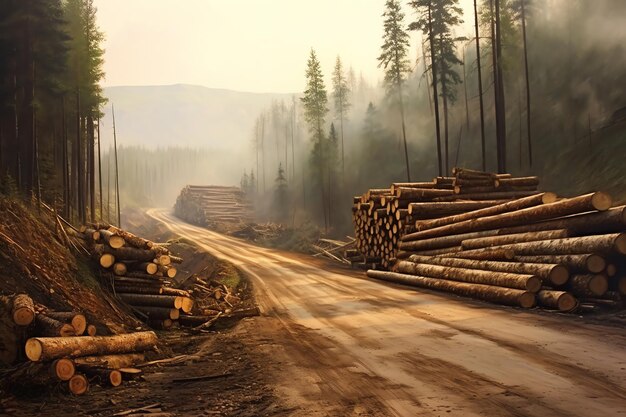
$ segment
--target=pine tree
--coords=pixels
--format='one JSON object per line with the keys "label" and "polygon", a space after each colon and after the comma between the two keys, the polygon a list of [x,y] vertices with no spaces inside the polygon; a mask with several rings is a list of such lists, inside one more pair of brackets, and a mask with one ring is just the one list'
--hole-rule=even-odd
{"label": "pine tree", "polygon": [[402,13],[400,4],[398,0],[387,0],[383,15],[384,19],[384,27],[383,44],[381,48],[381,53],[378,58],[379,66],[385,68],[385,82],[387,89],[387,97],[396,97],[400,113],[403,139],[407,178],[409,182],[411,181],[409,160],[406,133],[403,96],[403,85],[407,74],[411,71],[408,58],[409,38],[408,34],[403,28],[404,13]]}
{"label": "pine tree", "polygon": [[311,162],[317,175],[316,179],[321,190],[324,216],[325,230],[328,230],[327,197],[324,184],[325,170],[324,156],[325,140],[324,128],[326,115],[328,112],[327,104],[328,100],[320,64],[314,50],[311,49],[306,71],[307,87],[301,100],[304,108],[304,116],[307,123],[314,142],[313,150],[311,154]]}
{"label": "pine tree", "polygon": [[279,163],[278,172],[275,181],[274,204],[274,211],[277,221],[284,222],[288,219],[289,205],[288,187],[284,169],[281,163]]}
{"label": "pine tree", "polygon": [[452,28],[462,23],[461,16],[462,10],[458,5],[458,0],[442,0],[438,1],[426,0],[414,0],[409,3],[417,12],[419,16],[417,21],[410,23],[409,28],[413,30],[420,30],[430,38],[429,49],[431,56],[431,71],[436,67],[432,77],[440,83],[441,91],[440,95],[443,102],[444,124],[444,144],[445,148],[444,159],[445,172],[449,172],[449,138],[448,103],[453,103],[456,99],[455,86],[461,82],[461,78],[456,70],[457,66],[463,64],[456,54],[455,42],[466,39],[452,36]]}
{"label": "pine tree", "polygon": [[345,166],[344,143],[344,121],[347,117],[347,113],[351,107],[350,96],[351,91],[348,84],[348,80],[344,72],[341,60],[339,56],[337,57],[332,79],[333,83],[333,93],[335,114],[335,118],[340,121],[341,154],[342,176],[345,182]]}

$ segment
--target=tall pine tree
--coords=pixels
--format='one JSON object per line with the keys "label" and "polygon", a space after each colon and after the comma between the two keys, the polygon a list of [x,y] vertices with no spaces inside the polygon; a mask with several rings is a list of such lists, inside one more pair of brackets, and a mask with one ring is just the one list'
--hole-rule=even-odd
{"label": "tall pine tree", "polygon": [[341,155],[342,177],[345,182],[345,161],[344,138],[344,121],[347,117],[347,113],[351,106],[350,97],[350,92],[351,92],[346,75],[344,73],[343,66],[340,57],[337,56],[335,67],[333,72],[333,76],[332,80],[333,84],[333,94],[335,114],[335,118],[339,120],[340,124]]}

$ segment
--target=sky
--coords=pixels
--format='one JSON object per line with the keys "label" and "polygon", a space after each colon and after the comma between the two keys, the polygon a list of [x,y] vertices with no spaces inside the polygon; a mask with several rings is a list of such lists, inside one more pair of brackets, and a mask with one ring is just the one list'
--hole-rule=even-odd
{"label": "sky", "polygon": [[[338,54],[346,67],[353,67],[357,75],[362,74],[369,82],[376,83],[382,78],[382,70],[377,67],[382,35],[382,15],[385,0],[95,0],[99,27],[105,34],[105,79],[102,86],[191,84],[242,91],[255,92],[289,93],[303,91],[305,83],[304,73],[310,49],[315,49],[322,64],[322,69],[328,80]],[[466,15],[466,22],[459,32],[469,33],[473,22],[472,0],[460,0]],[[415,60],[420,34],[413,32],[411,58]],[[403,0],[407,24],[415,15]]]}

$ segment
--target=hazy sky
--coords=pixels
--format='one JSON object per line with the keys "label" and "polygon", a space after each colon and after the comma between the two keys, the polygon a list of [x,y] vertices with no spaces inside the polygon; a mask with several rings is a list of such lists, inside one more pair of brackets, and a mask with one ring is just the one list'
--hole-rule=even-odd
{"label": "hazy sky", "polygon": [[[105,86],[124,85],[157,85],[183,83],[254,92],[297,92],[303,90],[306,61],[311,47],[317,51],[327,79],[338,53],[346,65],[354,68],[357,74],[362,73],[369,81],[376,82],[382,77],[382,71],[376,67],[381,41],[384,0],[95,0],[100,28],[105,32]],[[412,59],[415,59],[418,34],[412,33]],[[467,13],[471,13],[471,0],[460,0]],[[413,18],[412,11],[405,5],[407,21]],[[467,14],[465,32],[473,17]]]}

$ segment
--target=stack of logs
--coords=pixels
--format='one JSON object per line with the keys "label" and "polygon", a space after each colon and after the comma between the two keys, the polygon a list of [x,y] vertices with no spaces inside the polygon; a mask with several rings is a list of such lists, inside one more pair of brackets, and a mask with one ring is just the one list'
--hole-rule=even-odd
{"label": "stack of logs", "polygon": [[[538,182],[535,177],[513,178],[505,174],[495,174],[456,169],[451,189],[426,188],[422,185],[411,187],[394,184],[388,193],[370,193],[369,203],[356,204],[355,217],[359,239],[368,239],[356,248],[370,257],[378,255],[376,262],[392,271],[370,270],[368,276],[457,294],[499,303],[529,308],[537,305],[562,311],[572,311],[580,307],[594,309],[601,305],[621,306],[626,287],[626,212],[625,206],[611,208],[612,200],[607,194],[600,192],[559,200],[553,193],[539,193],[535,192]],[[360,226],[370,218],[363,215],[373,207],[372,214],[383,213],[377,205],[384,206],[391,214],[397,201],[394,220],[379,222],[372,217],[373,232],[367,235]],[[431,202],[413,201],[407,203],[401,199],[404,189],[411,189],[409,195],[429,195]],[[434,197],[425,190],[454,192],[448,196]],[[504,184],[510,188],[504,194],[496,189]],[[450,200],[459,196],[472,196],[472,200]],[[384,236],[376,235],[376,231],[387,232]],[[495,199],[485,200],[489,194]]]}
{"label": "stack of logs", "polygon": [[187,185],[181,192],[177,199],[175,206],[175,214],[180,218],[190,223],[208,227],[214,227],[219,223],[233,223],[250,222],[253,217],[253,209],[251,204],[245,199],[245,195],[241,189],[237,187],[217,186],[207,186]]}
{"label": "stack of logs", "polygon": [[[90,383],[98,383],[104,386],[118,387],[125,378],[131,378],[142,371],[132,367],[144,361],[144,351],[155,349],[157,338],[153,332],[142,332],[110,336],[95,336],[95,326],[88,324],[84,314],[73,312],[55,312],[38,305],[26,294],[19,294],[9,298],[4,297],[0,299],[4,311],[0,319],[4,333],[11,329],[12,335],[22,335],[15,340],[15,347],[24,352],[28,360],[2,373],[1,381],[8,387],[39,387],[59,384],[72,394],[81,395],[88,391]],[[12,352],[8,347],[11,337],[3,337],[5,348],[0,350],[5,355]],[[12,358],[2,357],[4,364],[10,364],[18,359],[18,353]]]}
{"label": "stack of logs", "polygon": [[105,224],[91,224],[82,229],[92,256],[112,281],[112,288],[116,297],[130,306],[137,317],[141,319],[153,328],[162,329],[171,328],[183,313],[190,313],[194,303],[189,292],[172,287],[172,280],[177,274],[177,269],[172,265],[182,263],[183,259],[172,254],[165,244],[158,244],[111,225]]}

